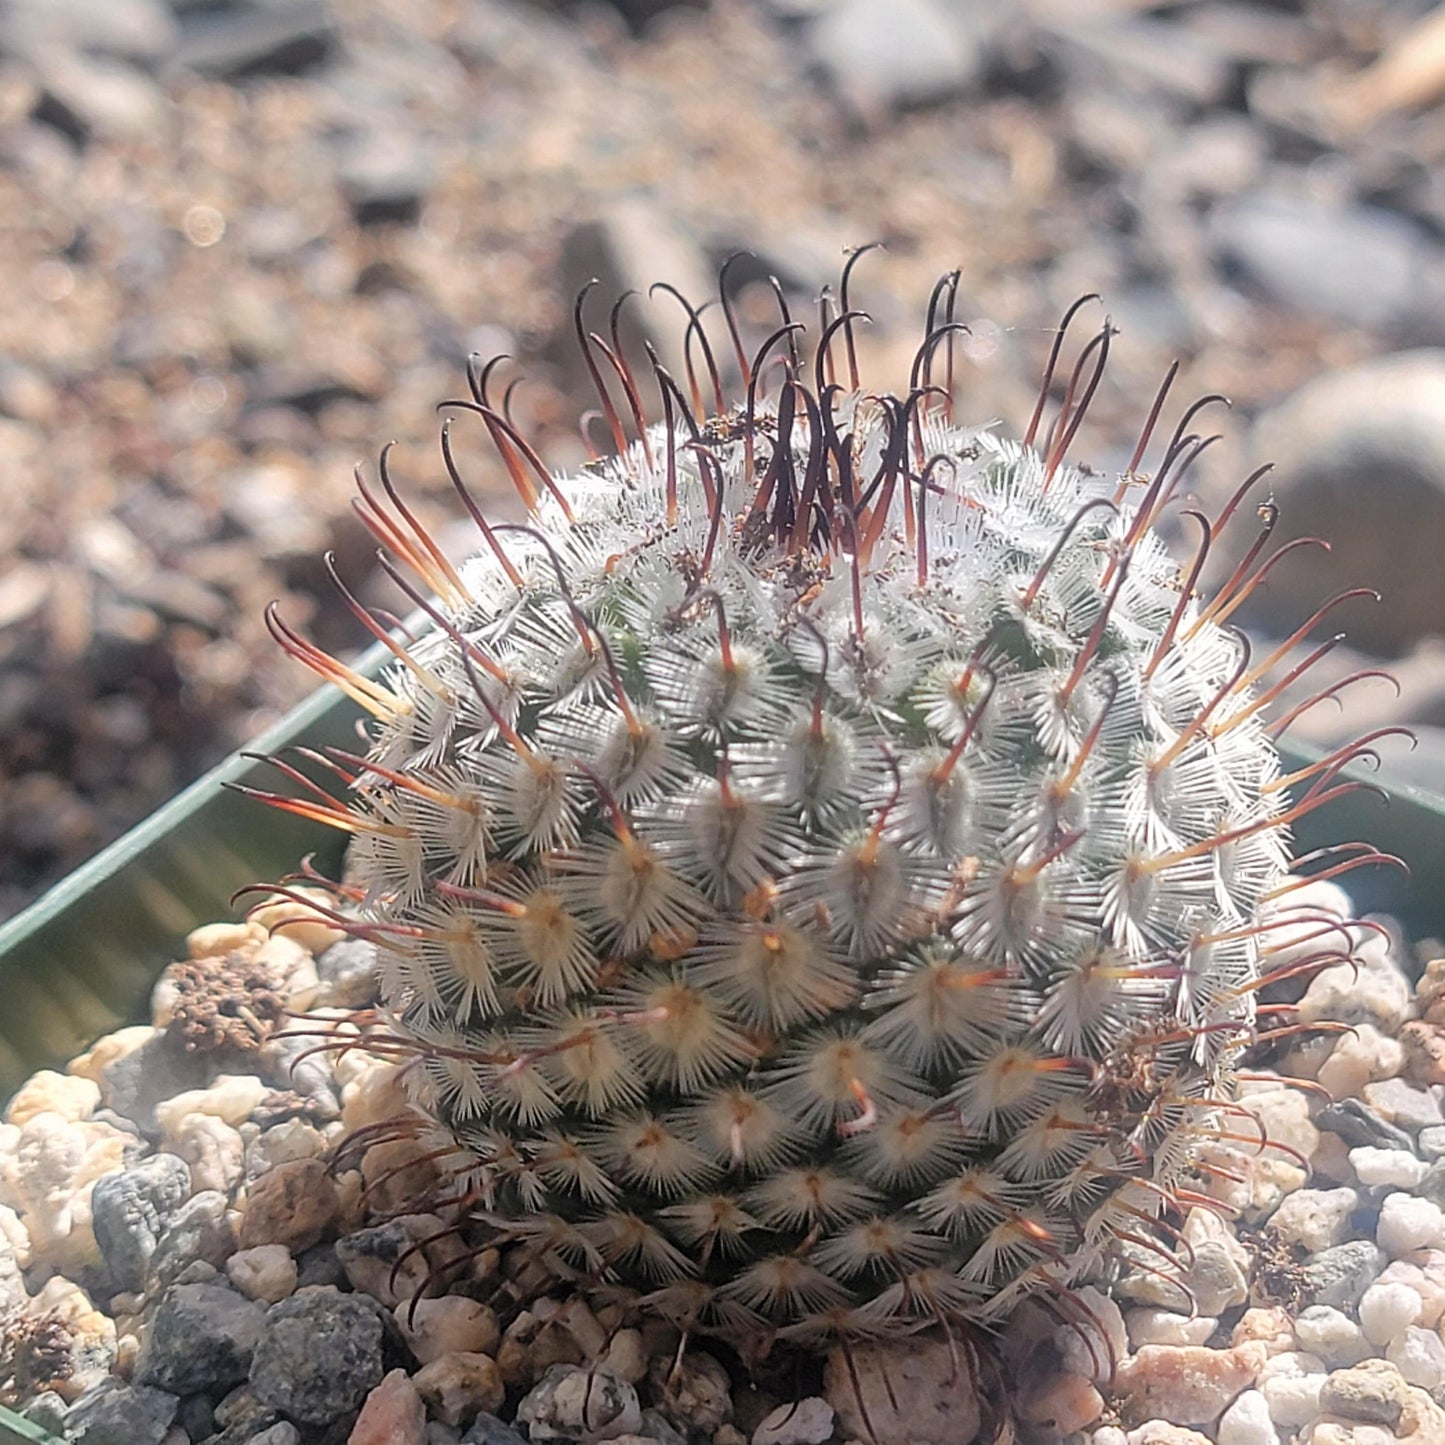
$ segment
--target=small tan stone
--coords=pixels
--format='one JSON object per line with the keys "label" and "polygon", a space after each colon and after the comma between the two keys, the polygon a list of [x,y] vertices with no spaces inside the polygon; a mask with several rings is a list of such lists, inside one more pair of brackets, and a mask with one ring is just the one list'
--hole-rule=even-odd
{"label": "small tan stone", "polygon": [[373,1062],[367,1067],[358,1067],[358,1062],[372,1058],[368,1055],[346,1054],[338,1058],[336,1068],[337,1079],[342,1083],[342,1122],[349,1132],[404,1114],[410,1106],[402,1080],[401,1066],[382,1061]]}
{"label": "small tan stone", "polygon": [[[1321,1416],[1309,1424],[1297,1438],[1300,1445],[1394,1445],[1398,1438],[1394,1433],[1379,1426]],[[1422,1440],[1414,1445],[1426,1445]]]}
{"label": "small tan stone", "polygon": [[1279,1306],[1249,1308],[1235,1325],[1230,1338],[1231,1345],[1236,1346],[1252,1341],[1263,1343],[1270,1356],[1296,1350],[1298,1345],[1289,1313]]}
{"label": "small tan stone", "polygon": [[416,1358],[422,1364],[431,1363],[447,1354],[460,1353],[494,1354],[499,1338],[498,1323],[494,1312],[487,1306],[464,1296],[457,1295],[430,1299],[404,1300],[395,1307],[394,1315]]}
{"label": "small tan stone", "polygon": [[647,1361],[643,1350],[641,1333],[636,1328],[624,1328],[613,1334],[601,1362],[628,1383],[636,1385],[647,1374]]}
{"label": "small tan stone", "polygon": [[483,1411],[493,1412],[500,1406],[506,1393],[498,1365],[488,1354],[459,1352],[445,1355],[423,1366],[413,1378],[414,1385],[430,1412],[443,1423],[455,1426]]}
{"label": "small tan stone", "polygon": [[1349,1158],[1350,1149],[1342,1137],[1332,1132],[1322,1131],[1320,1141],[1310,1160],[1312,1174],[1317,1180],[1342,1184],[1353,1184],[1355,1180],[1354,1170]]}
{"label": "small tan stone", "polygon": [[1355,1366],[1331,1372],[1321,1391],[1320,1400],[1322,1412],[1348,1420],[1393,1427],[1397,1424],[1410,1401],[1407,1384],[1394,1364],[1381,1359],[1367,1359]]}
{"label": "small tan stone", "polygon": [[235,1075],[221,1074],[207,1088],[185,1091],[157,1104],[154,1113],[160,1128],[169,1136],[188,1117],[197,1113],[211,1115],[234,1127],[246,1122],[265,1097],[268,1088],[261,1079],[253,1075]]}
{"label": "small tan stone", "polygon": [[226,1273],[233,1286],[248,1298],[272,1305],[294,1293],[298,1279],[297,1263],[287,1248],[280,1244],[267,1244],[239,1250],[226,1261]]}
{"label": "small tan stone", "polygon": [[228,1195],[240,1184],[245,1172],[245,1149],[241,1136],[237,1130],[214,1114],[190,1114],[178,1121],[167,1137],[171,1150],[189,1165],[193,1192],[214,1190]]}
{"label": "small tan stone", "polygon": [[1445,1025],[1421,1020],[1413,1020],[1403,1025],[1399,1036],[1405,1052],[1405,1075],[1414,1082],[1428,1086],[1445,1082]]}
{"label": "small tan stone", "polygon": [[426,1416],[422,1400],[415,1386],[404,1370],[398,1369],[392,1371],[369,1393],[348,1439],[348,1445],[424,1445],[426,1437]]}
{"label": "small tan stone", "polygon": [[336,1217],[339,1204],[336,1188],[324,1164],[315,1158],[284,1162],[250,1185],[238,1241],[243,1249],[266,1244],[283,1244],[295,1254],[318,1242]]}
{"label": "small tan stone", "polygon": [[288,934],[277,933],[267,939],[255,952],[253,963],[264,969],[267,976],[275,980],[277,989],[283,993],[289,1006],[295,1009],[304,1009],[314,1002],[319,992],[319,980],[310,950]]}
{"label": "small tan stone", "polygon": [[930,1337],[918,1337],[902,1342],[877,1343],[863,1342],[850,1346],[846,1355],[839,1347],[829,1353],[824,1371],[824,1396],[834,1407],[843,1438],[875,1441],[877,1445],[969,1445],[981,1427],[980,1390],[967,1369],[960,1369],[947,1341]]}
{"label": "small tan stone", "polygon": [[53,1113],[71,1123],[86,1119],[100,1103],[100,1088],[93,1080],[74,1074],[63,1074],[47,1069],[36,1072],[12,1098],[5,1112],[5,1122],[22,1127],[39,1113]]}
{"label": "small tan stone", "polygon": [[367,1199],[374,1212],[386,1214],[404,1209],[419,1196],[426,1196],[439,1177],[435,1161],[426,1158],[433,1151],[418,1138],[405,1138],[367,1148],[359,1172],[367,1192]]}
{"label": "small tan stone", "polygon": [[1071,1373],[1057,1376],[1042,1389],[1031,1393],[1019,1403],[1019,1414],[1030,1424],[1045,1429],[1061,1438],[1086,1428],[1099,1418],[1104,1408],[1104,1401],[1098,1389],[1089,1381]]}
{"label": "small tan stone", "polygon": [[265,939],[265,930],[249,922],[215,922],[199,926],[186,936],[187,956],[193,960],[224,956],[228,953],[257,945]]}
{"label": "small tan stone", "polygon": [[1146,1422],[1126,1435],[1128,1445],[1213,1445],[1210,1437],[1193,1430],[1158,1419]]}
{"label": "small tan stone", "polygon": [[[319,953],[348,936],[315,908],[295,899],[279,899],[254,910],[250,915],[250,923],[275,937],[284,937],[306,948],[309,952]],[[297,899],[309,899],[312,903],[325,907],[331,906],[332,900],[320,890],[296,888]]]}
{"label": "small tan stone", "polygon": [[99,1086],[105,1069],[150,1041],[158,1031],[150,1025],[135,1025],[118,1030],[101,1038],[88,1050],[72,1059],[67,1066],[68,1073],[89,1079]]}
{"label": "small tan stone", "polygon": [[1399,1435],[1417,1445],[1445,1445],[1445,1409],[1423,1388],[1411,1385],[1407,1390],[1407,1402],[1396,1428]]}
{"label": "small tan stone", "polygon": [[1145,1345],[1122,1364],[1115,1381],[1117,1392],[1126,1399],[1134,1418],[1167,1420],[1180,1425],[1203,1425],[1215,1420],[1238,1394],[1251,1385],[1269,1353],[1260,1341],[1250,1341],[1224,1351],[1197,1346]]}

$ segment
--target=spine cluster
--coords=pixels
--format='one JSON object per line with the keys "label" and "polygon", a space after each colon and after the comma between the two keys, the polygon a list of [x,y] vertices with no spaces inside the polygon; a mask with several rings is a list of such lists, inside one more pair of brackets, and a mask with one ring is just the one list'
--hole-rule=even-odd
{"label": "spine cluster", "polygon": [[[300,791],[270,801],[349,831],[355,840],[334,916],[380,945],[389,1037],[367,1043],[408,1058],[415,1115],[475,1218],[590,1288],[622,1287],[680,1325],[732,1339],[876,1336],[997,1317],[1024,1291],[1057,1297],[1124,1247],[1167,1272],[1179,1213],[1209,1182],[1199,1143],[1230,1135],[1229,1073],[1260,1033],[1255,997],[1269,970],[1271,923],[1258,920],[1289,891],[1289,823],[1338,792],[1349,749],[1292,778],[1280,770],[1267,675],[1284,651],[1256,661],[1230,617],[1268,568],[1269,504],[1256,542],[1217,597],[1195,592],[1207,552],[1225,525],[1244,526],[1251,476],[1215,518],[1188,509],[1200,543],[1181,569],[1154,530],[1204,446],[1187,412],[1151,474],[1143,470],[1169,384],[1160,389],[1127,470],[1109,478],[1066,462],[1108,357],[1107,322],[1055,389],[1065,318],[1028,429],[1015,441],[953,416],[954,275],[939,283],[906,391],[878,394],[859,383],[848,262],[836,312],[826,295],[811,356],[790,315],[749,355],[722,287],[738,391],[730,404],[700,316],[689,307],[684,381],[651,360],[647,385],[625,356],[614,308],[609,340],[577,327],[614,447],[575,477],[553,476],[491,391],[492,366],[476,366],[442,433],[443,460],[483,540],[477,556],[454,566],[416,522],[383,469],[359,503],[397,583],[433,626],[403,646],[354,604],[397,661],[379,682],[362,679],[272,617],[282,645],[348,690],[374,717],[369,751],[275,760]],[[451,453],[452,424],[485,429],[531,514],[525,526],[489,521],[464,485]],[[1305,960],[1295,970],[1339,957],[1327,940]]]}

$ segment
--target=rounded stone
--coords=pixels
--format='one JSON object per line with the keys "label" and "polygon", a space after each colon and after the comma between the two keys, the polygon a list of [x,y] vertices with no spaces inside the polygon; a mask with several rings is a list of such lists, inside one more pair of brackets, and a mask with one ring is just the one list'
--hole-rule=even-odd
{"label": "rounded stone", "polygon": [[1378,1277],[1388,1262],[1388,1257],[1382,1248],[1367,1240],[1357,1240],[1345,1243],[1323,1252],[1304,1266],[1305,1285],[1311,1302],[1345,1309],[1356,1304],[1368,1286]]}
{"label": "rounded stone", "polygon": [[529,1439],[533,1442],[559,1440],[605,1441],[637,1432],[642,1419],[636,1390],[604,1367],[587,1368],[559,1363],[552,1366],[518,1405],[517,1421],[527,1426]]}
{"label": "rounded stone", "polygon": [[1342,1188],[1328,1190],[1302,1189],[1285,1198],[1270,1219],[1270,1225],[1286,1243],[1299,1244],[1312,1256],[1345,1240],[1348,1231],[1350,1217],[1360,1202],[1354,1189]]}
{"label": "rounded stone", "polygon": [[1445,1344],[1435,1331],[1410,1325],[1392,1338],[1386,1351],[1386,1359],[1397,1368],[1407,1384],[1419,1387],[1433,1394],[1445,1383]]}
{"label": "rounded stone", "polygon": [[[1269,624],[1285,633],[1304,621],[1341,576],[1389,580],[1388,607],[1355,609],[1348,622],[1354,644],[1393,656],[1417,638],[1445,630],[1445,589],[1430,541],[1445,532],[1445,350],[1423,349],[1393,354],[1322,374],[1258,420],[1255,443],[1261,455],[1277,461],[1283,527],[1273,538],[1276,546],[1293,535],[1324,537],[1334,550],[1327,559],[1317,549],[1299,549],[1270,574]],[[1233,565],[1222,550],[1216,564],[1223,570]]]}
{"label": "rounded stone", "polygon": [[185,1161],[172,1154],[160,1153],[143,1160],[123,1172],[97,1179],[91,1194],[92,1224],[97,1242],[118,1291],[135,1291],[143,1288],[149,1267],[168,1219],[192,1191],[191,1173]]}
{"label": "rounded stone", "polygon": [[318,1158],[304,1158],[283,1162],[250,1185],[238,1238],[243,1248],[279,1243],[295,1253],[318,1243],[336,1217],[340,1199],[328,1169]]}
{"label": "rounded stone", "polygon": [[1377,1281],[1366,1290],[1359,1303],[1358,1314],[1361,1329],[1366,1339],[1377,1347],[1383,1347],[1404,1330],[1416,1322],[1421,1313],[1422,1301],[1417,1291],[1405,1283]]}
{"label": "rounded stone", "polygon": [[394,1313],[399,1326],[417,1360],[424,1366],[444,1355],[457,1352],[491,1354],[499,1341],[499,1329],[495,1313],[487,1306],[464,1296],[452,1295],[433,1299],[418,1299],[397,1304]]}
{"label": "rounded stone", "polygon": [[47,1070],[40,1070],[29,1078],[10,1100],[4,1115],[5,1122],[20,1127],[38,1114],[53,1112],[69,1122],[76,1122],[89,1116],[100,1105],[101,1093],[99,1086],[89,1078]]}
{"label": "rounded stone", "polygon": [[1258,1389],[1250,1389],[1245,1391],[1227,1408],[1217,1424],[1215,1434],[1217,1445],[1279,1445],[1279,1435],[1271,1418],[1268,1401]]}
{"label": "rounded stone", "polygon": [[1198,1425],[1213,1422],[1242,1391],[1252,1385],[1268,1355],[1263,1343],[1249,1342],[1225,1351],[1195,1347],[1145,1346],[1123,1363],[1114,1382],[1119,1393],[1128,1399],[1136,1414],[1165,1419],[1181,1425]]}
{"label": "rounded stone", "polygon": [[498,1365],[488,1354],[474,1352],[453,1352],[441,1356],[422,1367],[413,1378],[416,1389],[432,1414],[443,1423],[456,1426],[482,1412],[494,1411],[501,1405],[505,1396],[505,1388]]}
{"label": "rounded stone", "polygon": [[1392,1426],[1397,1423],[1410,1401],[1407,1383],[1396,1366],[1384,1360],[1370,1359],[1350,1368],[1332,1372],[1321,1389],[1320,1404],[1322,1411],[1354,1421]]}
{"label": "rounded stone", "polygon": [[833,1438],[835,1415],[833,1407],[820,1397],[811,1396],[776,1407],[758,1425],[751,1436],[751,1445],[822,1445]]}
{"label": "rounded stone", "polygon": [[1387,1196],[1382,1205],[1376,1229],[1377,1244],[1393,1259],[1418,1249],[1445,1245],[1445,1212],[1429,1200],[1398,1192]]}
{"label": "rounded stone", "polygon": [[1365,1337],[1360,1325],[1339,1310],[1328,1306],[1311,1306],[1300,1314],[1295,1323],[1295,1332],[1302,1348],[1317,1356],[1331,1369],[1351,1366],[1371,1356],[1374,1348]]}
{"label": "rounded stone", "polygon": [[270,1244],[237,1251],[226,1262],[226,1273],[234,1287],[249,1298],[270,1305],[292,1294],[297,1286],[298,1270],[296,1261],[284,1245]]}
{"label": "rounded stone", "polygon": [[905,1342],[863,1342],[830,1351],[824,1370],[824,1395],[834,1408],[844,1439],[868,1440],[871,1433],[882,1439],[900,1439],[924,1445],[951,1445],[973,1438],[981,1426],[980,1390],[967,1369],[960,1369],[944,1340],[920,1338]]}

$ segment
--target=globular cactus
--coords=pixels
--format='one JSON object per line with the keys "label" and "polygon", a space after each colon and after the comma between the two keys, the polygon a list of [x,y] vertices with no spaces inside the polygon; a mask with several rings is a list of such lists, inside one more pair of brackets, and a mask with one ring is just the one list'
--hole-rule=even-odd
{"label": "globular cactus", "polygon": [[1232,1066],[1253,1041],[1270,926],[1259,910],[1288,891],[1288,824],[1339,789],[1337,756],[1302,778],[1284,779],[1257,685],[1278,656],[1253,660],[1230,615],[1264,570],[1260,541],[1212,601],[1195,592],[1206,553],[1258,474],[1201,531],[1192,563],[1176,565],[1154,530],[1204,444],[1183,419],[1152,475],[1140,472],[1165,393],[1161,390],[1127,470],[1107,477],[1065,460],[1104,369],[1109,325],[1086,346],[1046,427],[1061,327],[1034,415],[1020,441],[954,419],[952,277],[939,284],[906,392],[871,393],[859,383],[845,269],[838,315],[826,302],[811,357],[788,316],[752,357],[726,311],[741,389],[729,405],[699,317],[688,324],[690,387],[651,362],[663,420],[645,421],[641,379],[619,344],[577,329],[616,449],[572,477],[551,475],[475,366],[458,412],[488,431],[532,517],[525,526],[489,521],[460,482],[446,429],[442,452],[485,544],[461,566],[448,562],[381,472],[386,499],[364,485],[361,507],[398,582],[432,622],[377,683],[352,674],[272,617],[285,646],[349,689],[374,717],[368,753],[317,756],[350,793],[271,799],[353,833],[345,927],[381,943],[382,996],[421,1128],[471,1215],[587,1287],[617,1288],[691,1331],[815,1342],[990,1320],[1033,1290],[1055,1298],[1126,1248],[1166,1272],[1179,1211],[1200,1179],[1199,1143],[1239,1132],[1226,1101]]}

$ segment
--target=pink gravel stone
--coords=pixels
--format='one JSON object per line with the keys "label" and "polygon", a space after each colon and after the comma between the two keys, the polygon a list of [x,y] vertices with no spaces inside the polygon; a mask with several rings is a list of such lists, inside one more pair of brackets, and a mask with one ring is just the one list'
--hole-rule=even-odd
{"label": "pink gravel stone", "polygon": [[348,1445],[425,1445],[426,1435],[425,1410],[419,1394],[404,1370],[396,1369],[391,1372],[370,1392],[348,1439]]}

